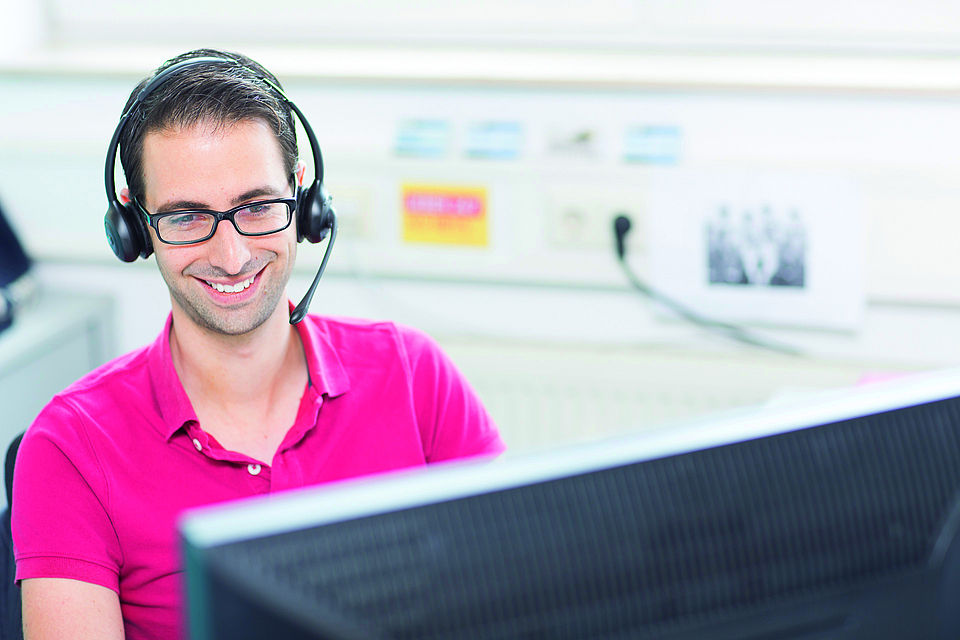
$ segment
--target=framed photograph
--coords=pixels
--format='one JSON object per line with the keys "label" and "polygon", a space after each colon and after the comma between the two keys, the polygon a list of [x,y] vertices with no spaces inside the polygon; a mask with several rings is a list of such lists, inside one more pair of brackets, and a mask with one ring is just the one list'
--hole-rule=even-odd
{"label": "framed photograph", "polygon": [[863,213],[855,179],[831,174],[764,170],[676,170],[664,170],[651,177],[647,213],[651,284],[661,292],[706,315],[725,321],[796,327],[854,330],[861,325],[865,306]]}

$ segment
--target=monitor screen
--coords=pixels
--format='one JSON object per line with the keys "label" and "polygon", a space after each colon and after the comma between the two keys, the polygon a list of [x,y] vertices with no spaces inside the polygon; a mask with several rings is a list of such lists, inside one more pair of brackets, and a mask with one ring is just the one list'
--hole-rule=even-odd
{"label": "monitor screen", "polygon": [[946,373],[820,395],[775,408],[763,408],[615,440],[499,461],[440,465],[200,509],[187,514],[181,523],[187,574],[190,628],[193,638],[279,637],[345,639],[584,638],[728,639],[923,638],[960,637],[960,546],[953,543],[960,519],[960,373]]}

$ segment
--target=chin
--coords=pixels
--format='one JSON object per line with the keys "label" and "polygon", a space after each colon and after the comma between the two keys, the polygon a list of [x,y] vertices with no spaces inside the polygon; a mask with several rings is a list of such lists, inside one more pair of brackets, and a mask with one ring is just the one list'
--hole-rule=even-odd
{"label": "chin", "polygon": [[264,316],[259,316],[252,320],[236,318],[219,318],[204,322],[200,325],[211,332],[226,336],[242,336],[250,333],[262,326],[272,314],[267,314]]}
{"label": "chin", "polygon": [[226,336],[241,336],[252,332],[267,322],[276,312],[282,300],[282,296],[271,296],[267,299],[236,309],[225,309],[213,307],[203,300],[192,300],[190,296],[170,290],[176,306],[199,327],[211,333]]}

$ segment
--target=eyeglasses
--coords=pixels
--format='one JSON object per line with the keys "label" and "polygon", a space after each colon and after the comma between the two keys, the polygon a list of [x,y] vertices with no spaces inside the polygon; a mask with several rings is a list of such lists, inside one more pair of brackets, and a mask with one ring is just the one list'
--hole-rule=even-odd
{"label": "eyeglasses", "polygon": [[290,225],[297,206],[297,198],[280,198],[247,203],[225,212],[206,210],[182,210],[159,214],[150,214],[137,199],[133,199],[153,228],[162,243],[174,245],[183,245],[203,242],[213,237],[221,220],[229,220],[239,234],[246,236],[262,236],[276,233],[285,229]]}

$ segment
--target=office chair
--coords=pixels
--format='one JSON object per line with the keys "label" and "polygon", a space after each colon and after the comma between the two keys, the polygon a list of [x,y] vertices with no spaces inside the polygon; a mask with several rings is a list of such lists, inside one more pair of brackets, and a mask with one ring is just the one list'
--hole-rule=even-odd
{"label": "office chair", "polygon": [[14,466],[18,449],[23,436],[22,432],[10,444],[7,451],[5,465],[5,483],[7,506],[0,516],[0,640],[22,640],[22,618],[20,589],[15,584],[15,564],[11,526],[12,492]]}

